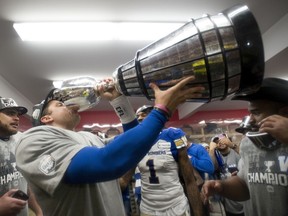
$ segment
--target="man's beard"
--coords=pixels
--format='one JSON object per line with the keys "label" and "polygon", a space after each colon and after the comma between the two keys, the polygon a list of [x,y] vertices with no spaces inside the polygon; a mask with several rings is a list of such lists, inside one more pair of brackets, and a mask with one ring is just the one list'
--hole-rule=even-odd
{"label": "man's beard", "polygon": [[80,122],[80,117],[78,116],[73,116],[69,119],[69,123],[67,124],[69,124],[69,128],[74,128],[75,129]]}
{"label": "man's beard", "polygon": [[17,133],[17,130],[16,129],[14,130],[9,129],[9,125],[5,124],[7,125],[3,124],[0,120],[0,126],[1,136],[4,137],[8,137]]}

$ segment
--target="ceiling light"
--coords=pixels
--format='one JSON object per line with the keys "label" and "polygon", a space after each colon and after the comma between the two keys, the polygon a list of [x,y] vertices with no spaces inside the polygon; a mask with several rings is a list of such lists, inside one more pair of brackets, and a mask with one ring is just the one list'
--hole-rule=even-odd
{"label": "ceiling light", "polygon": [[84,41],[107,40],[154,40],[159,39],[163,37],[177,29],[185,23],[165,23],[123,22],[40,22],[38,23],[14,23],[13,26],[16,31],[20,37],[24,41]]}

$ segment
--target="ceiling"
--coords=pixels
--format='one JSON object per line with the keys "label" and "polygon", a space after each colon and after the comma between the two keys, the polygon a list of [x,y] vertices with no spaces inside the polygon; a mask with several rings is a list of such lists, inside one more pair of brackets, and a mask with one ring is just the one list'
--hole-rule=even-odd
{"label": "ceiling", "polygon": [[[144,1],[136,0],[109,0],[103,1],[93,0],[52,0],[48,1],[36,0],[27,0],[23,1],[15,0],[0,0],[0,75],[9,85],[13,91],[17,91],[21,98],[27,103],[32,105],[41,101],[52,87],[52,81],[70,78],[77,76],[92,76],[98,79],[110,77],[116,68],[134,58],[136,51],[145,47],[153,41],[105,41],[89,43],[58,43],[50,44],[22,42],[12,27],[13,22],[36,21],[147,21],[170,22],[185,22],[192,18],[199,18],[204,14],[214,15],[229,7],[239,3],[248,5],[256,19],[263,37],[266,59],[266,67],[265,76],[273,76],[284,77],[287,73],[288,51],[287,46],[288,42],[288,0],[282,0],[195,0],[148,0]],[[227,100],[205,104],[197,110],[211,110],[240,109],[246,107],[247,103]],[[152,104],[144,97],[129,97],[135,109],[144,104]],[[111,110],[110,106],[103,100],[94,110]],[[2,85],[0,89],[0,94],[7,91],[7,87]],[[192,111],[194,109],[191,102],[186,107]],[[6,94],[1,96],[8,97]]]}

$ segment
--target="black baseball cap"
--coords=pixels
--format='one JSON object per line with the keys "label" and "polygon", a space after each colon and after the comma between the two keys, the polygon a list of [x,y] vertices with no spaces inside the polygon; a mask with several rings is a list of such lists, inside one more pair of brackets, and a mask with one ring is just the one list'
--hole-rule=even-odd
{"label": "black baseball cap", "polygon": [[28,110],[26,110],[28,109],[22,106],[18,106],[16,102],[11,98],[6,98],[0,97],[0,113],[3,110],[8,109],[12,109],[12,108],[17,110],[19,115],[21,115],[26,114]]}
{"label": "black baseball cap", "polygon": [[33,108],[32,119],[32,124],[34,127],[37,126],[42,125],[41,120],[42,115],[43,111],[46,107],[49,102],[53,100],[59,100],[59,98],[57,94],[54,93],[59,91],[57,90],[59,89],[52,89],[48,94],[46,98],[41,103],[37,104],[35,104]]}
{"label": "black baseball cap", "polygon": [[243,100],[247,101],[260,100],[269,100],[277,102],[286,103],[288,104],[288,80],[287,80],[280,78],[274,78],[270,77],[268,78],[264,78],[262,83],[261,86],[257,92],[250,94],[245,95],[237,94],[232,97],[231,100]]}

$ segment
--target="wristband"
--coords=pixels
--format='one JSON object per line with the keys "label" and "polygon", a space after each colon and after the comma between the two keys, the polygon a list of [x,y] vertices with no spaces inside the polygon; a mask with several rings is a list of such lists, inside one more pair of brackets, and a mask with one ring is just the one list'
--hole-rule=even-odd
{"label": "wristband", "polygon": [[154,109],[159,110],[165,113],[168,118],[168,119],[172,116],[172,112],[164,105],[160,104],[155,104],[154,107]]}
{"label": "wristband", "polygon": [[131,105],[128,99],[123,95],[120,96],[109,102],[114,109],[122,124],[126,124],[132,122],[136,117],[134,110]]}
{"label": "wristband", "polygon": [[154,107],[154,110],[156,110],[164,115],[167,121],[168,121],[170,117],[168,115],[165,111],[162,110],[157,107]]}

